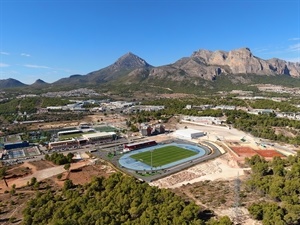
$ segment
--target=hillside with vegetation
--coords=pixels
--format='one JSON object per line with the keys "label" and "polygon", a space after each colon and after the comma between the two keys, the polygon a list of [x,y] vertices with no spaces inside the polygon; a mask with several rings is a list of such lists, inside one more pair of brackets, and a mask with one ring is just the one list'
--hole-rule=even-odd
{"label": "hillside with vegetation", "polygon": [[238,129],[246,132],[251,134],[256,137],[297,145],[300,144],[300,121],[296,120],[291,120],[287,118],[278,118],[273,115],[275,114],[263,114],[257,115],[249,114],[241,110],[236,110],[234,111],[226,111],[225,114],[227,117],[226,123],[231,125]]}
{"label": "hillside with vegetation", "polygon": [[298,156],[290,156],[286,159],[275,157],[270,163],[258,156],[254,156],[247,160],[247,164],[251,166],[252,172],[251,176],[246,183],[249,191],[259,193],[262,197],[266,197],[269,199],[265,201],[256,201],[250,205],[248,209],[251,215],[256,219],[262,221],[263,225],[295,225],[300,224],[300,155],[298,151]]}
{"label": "hillside with vegetation", "polygon": [[239,107],[264,108],[272,109],[280,111],[294,112],[298,112],[298,108],[289,102],[278,102],[270,100],[243,100],[229,97],[221,98],[215,97],[217,98],[211,98],[167,99],[159,99],[145,102],[145,104],[160,105],[164,105],[166,109],[156,112],[148,112],[144,111],[136,113],[135,115],[131,115],[130,120],[130,124],[145,122],[148,122],[153,119],[165,121],[175,115],[204,116],[222,117],[226,118],[226,124],[227,124],[235,128],[246,132],[256,137],[292,144],[296,145],[300,145],[300,121],[287,118],[276,117],[275,113],[261,114],[251,114],[243,110],[235,110],[207,109],[201,110],[197,108],[186,109],[186,105],[210,105],[214,106],[219,105],[233,105]]}
{"label": "hillside with vegetation", "polygon": [[150,186],[146,183],[142,183],[134,178],[123,175],[118,172],[106,179],[100,177],[94,178],[92,182],[83,186],[75,186],[70,180],[66,180],[61,191],[55,192],[49,190],[44,193],[38,191],[35,197],[28,202],[24,212],[24,219],[23,224],[28,225],[41,224],[53,224],[57,225],[62,224],[82,225],[95,224],[110,224],[114,225],[123,224],[134,225],[148,224],[166,225],[164,224],[181,225],[187,224],[202,225],[230,225],[232,223],[228,217],[223,217],[218,220],[214,219],[203,221],[201,214],[201,208],[194,203],[184,201],[178,196],[168,190]]}
{"label": "hillside with vegetation", "polygon": [[[190,200],[194,198],[180,197],[167,189],[160,189],[120,173],[115,173],[108,178],[96,177],[90,183],[83,185],[74,185],[71,180],[66,180],[61,190],[53,191],[49,189],[37,191],[36,196],[29,200],[23,213],[24,217],[23,224],[117,224],[173,224],[228,225],[234,223],[227,217],[214,218],[212,214],[207,214],[208,210],[200,207]],[[263,225],[296,225],[300,223],[300,178],[299,173],[300,169],[300,154],[294,156],[290,156],[285,159],[276,157],[270,162],[257,155],[246,159],[246,164],[252,168],[250,174],[243,179],[243,190],[240,194],[240,204],[247,207],[252,218],[261,221]],[[228,205],[233,199],[226,199],[228,194],[225,183],[204,181],[203,188],[198,188],[202,185],[198,182],[194,188],[192,184],[183,187],[184,193],[188,190],[199,200],[207,205],[216,205],[224,204],[228,200]],[[217,200],[211,192],[214,189],[219,198]]]}
{"label": "hillside with vegetation", "polygon": [[298,63],[287,62],[280,59],[274,59],[264,60],[258,57],[254,56],[249,48],[242,48],[229,51],[211,51],[202,49],[195,51],[188,57],[184,57],[178,60],[173,63],[156,67],[150,65],[145,60],[130,52],[120,57],[112,64],[104,68],[82,75],[77,74],[62,78],[50,84],[37,80],[33,85],[25,85],[15,79],[0,80],[0,89],[11,88],[17,88],[33,92],[39,92],[43,89],[48,91],[53,90],[66,90],[70,88],[91,87],[102,93],[109,91],[117,93],[132,93],[145,90],[158,93],[180,92],[200,94],[204,92],[210,92],[220,90],[230,90],[238,88],[255,90],[253,84],[278,82],[283,85],[291,85],[299,84],[300,71],[300,67]]}

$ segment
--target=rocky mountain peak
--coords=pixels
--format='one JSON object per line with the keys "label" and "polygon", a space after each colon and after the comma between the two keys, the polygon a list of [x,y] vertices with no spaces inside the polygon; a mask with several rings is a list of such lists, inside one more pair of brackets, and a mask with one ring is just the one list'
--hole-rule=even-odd
{"label": "rocky mountain peak", "polygon": [[38,79],[33,83],[36,84],[46,84],[46,82],[40,79]]}
{"label": "rocky mountain peak", "polygon": [[40,79],[38,79],[32,84],[30,85],[32,86],[39,87],[44,86],[49,84],[44,81]]}
{"label": "rocky mountain peak", "polygon": [[237,58],[247,59],[251,58],[253,56],[251,50],[248,48],[241,48],[239,49],[234,50],[230,51],[229,50],[228,57],[230,57],[232,60],[232,58],[236,58],[239,57]]}
{"label": "rocky mountain peak", "polygon": [[112,66],[115,69],[134,69],[138,68],[151,67],[151,65],[149,64],[143,59],[130,52],[127,53],[119,58]]}
{"label": "rocky mountain peak", "polygon": [[213,52],[206,50],[200,50],[193,53],[191,57],[199,59],[203,62],[208,66],[222,67],[222,73],[227,74],[247,74],[268,75],[285,74],[283,75],[299,76],[299,72],[297,72],[296,66],[287,64],[284,60],[273,59],[269,60],[264,60],[254,56],[251,51],[247,46],[243,48],[235,49],[228,52],[218,50]]}

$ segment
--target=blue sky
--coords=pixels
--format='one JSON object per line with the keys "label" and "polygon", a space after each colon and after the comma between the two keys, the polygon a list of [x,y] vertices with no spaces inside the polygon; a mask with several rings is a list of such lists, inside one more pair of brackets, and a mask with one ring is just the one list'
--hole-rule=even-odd
{"label": "blue sky", "polygon": [[129,51],[143,58],[151,65],[158,66],[172,63],[183,57],[189,56],[195,51],[201,49],[228,51],[243,47],[249,47],[253,54],[263,59],[269,59],[274,57],[290,61],[300,61],[300,0],[294,0],[183,0],[60,0],[0,0],[0,79],[14,78],[26,84],[30,84],[39,79],[51,83],[63,77],[68,77],[74,74],[85,74],[108,66]]}

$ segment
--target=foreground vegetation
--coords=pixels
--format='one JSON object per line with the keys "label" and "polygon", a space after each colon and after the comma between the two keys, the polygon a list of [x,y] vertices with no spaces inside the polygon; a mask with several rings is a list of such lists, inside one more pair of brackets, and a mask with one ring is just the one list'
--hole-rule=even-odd
{"label": "foreground vegetation", "polygon": [[293,225],[300,224],[300,155],[298,151],[298,156],[290,156],[286,159],[275,157],[270,163],[257,155],[247,160],[247,164],[251,166],[252,172],[250,179],[247,182],[248,191],[254,191],[258,193],[263,197],[267,197],[270,201],[255,201],[248,209],[251,215],[256,219],[262,221],[263,225],[287,225],[285,224]]}
{"label": "foreground vegetation", "polygon": [[45,157],[45,159],[52,162],[57,165],[62,165],[67,164],[72,162],[72,159],[74,155],[73,153],[69,153],[66,155],[62,154],[64,153],[59,153],[55,152],[54,153],[50,155],[46,154]]}
{"label": "foreground vegetation", "polygon": [[[95,177],[89,184],[75,186],[70,180],[66,180],[62,189],[58,191],[47,189],[37,192],[36,197],[29,200],[23,213],[24,217],[23,224],[119,224],[185,224],[216,225],[234,224],[227,217],[223,217],[218,220],[207,217],[203,209],[193,203],[183,199],[168,190],[150,186],[131,177],[116,173],[106,179],[102,177]],[[249,197],[246,203],[249,211],[253,218],[261,221],[263,225],[295,225],[300,224],[300,153],[295,156],[290,156],[285,159],[276,157],[270,162],[257,155],[245,160],[251,168],[251,175],[243,184],[245,189],[241,195],[241,205],[246,196],[257,196],[254,201]],[[234,200],[227,196],[228,191],[224,190],[216,200],[218,206]],[[189,189],[196,196],[215,198],[214,194],[210,196],[203,187],[194,192],[195,187]],[[219,183],[211,183],[218,190],[223,187],[214,185]],[[207,187],[209,182],[204,182]]]}
{"label": "foreground vegetation", "polygon": [[[227,124],[232,124],[235,128],[249,133],[254,136],[271,140],[283,142],[293,144],[300,144],[300,120],[292,120],[285,118],[278,118],[273,115],[275,114],[264,114],[258,115],[250,114],[246,112],[239,110],[234,111],[226,111],[227,121],[226,119]],[[292,135],[285,135],[285,133],[289,133]],[[279,128],[280,128],[284,131],[280,132]]]}
{"label": "foreground vegetation", "polygon": [[106,179],[100,177],[94,178],[92,182],[83,186],[74,186],[71,181],[67,180],[61,192],[54,193],[50,190],[45,193],[38,192],[35,198],[30,199],[24,211],[24,220],[23,224],[29,225],[40,224],[38,225],[47,224],[73,224],[71,225],[81,224],[85,225],[90,224],[129,224],[147,225],[152,224],[163,225],[168,224],[172,225],[197,224],[202,225],[206,224],[213,225],[227,225],[232,224],[228,217],[223,217],[218,221],[214,219],[205,222],[200,218],[201,209],[192,202],[185,202],[173,193],[167,190],[149,186],[147,183],[142,183],[133,178],[116,173]]}

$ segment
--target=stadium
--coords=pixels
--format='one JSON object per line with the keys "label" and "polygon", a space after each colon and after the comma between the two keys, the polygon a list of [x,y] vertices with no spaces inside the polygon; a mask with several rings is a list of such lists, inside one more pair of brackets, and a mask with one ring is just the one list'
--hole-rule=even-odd
{"label": "stadium", "polygon": [[134,150],[129,151],[125,151],[125,154],[119,159],[119,163],[121,167],[129,170],[140,171],[155,171],[162,170],[171,169],[178,166],[190,165],[199,161],[200,159],[203,160],[208,156],[210,156],[213,152],[216,153],[217,149],[213,149],[211,146],[204,144],[198,144],[176,140],[166,144],[162,143],[159,144],[151,142],[149,143],[150,147],[147,146],[148,144],[144,142],[142,143],[136,143],[136,146],[143,146],[137,149],[130,145]]}

